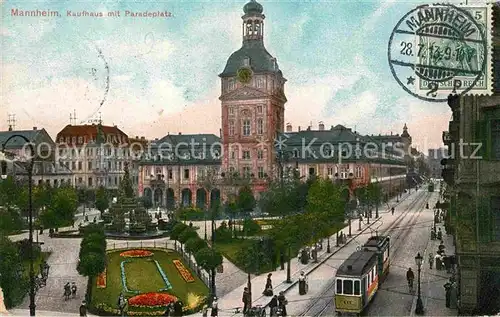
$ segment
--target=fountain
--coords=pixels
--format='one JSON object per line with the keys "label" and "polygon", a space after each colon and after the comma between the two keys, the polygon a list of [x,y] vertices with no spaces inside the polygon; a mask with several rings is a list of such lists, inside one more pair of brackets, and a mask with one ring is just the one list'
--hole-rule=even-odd
{"label": "fountain", "polygon": [[157,229],[157,223],[154,222],[151,216],[143,205],[135,196],[130,179],[128,165],[126,162],[124,168],[125,174],[120,184],[119,189],[118,197],[114,199],[105,218],[106,218],[105,231],[107,236],[118,239],[123,238],[127,239],[136,237],[141,239],[150,238],[156,238],[161,236],[166,232]]}

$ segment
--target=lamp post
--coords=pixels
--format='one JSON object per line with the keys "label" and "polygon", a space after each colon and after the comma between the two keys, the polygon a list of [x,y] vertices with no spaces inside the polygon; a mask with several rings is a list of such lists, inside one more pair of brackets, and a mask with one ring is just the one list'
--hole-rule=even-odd
{"label": "lamp post", "polygon": [[[30,302],[29,306],[30,312],[30,316],[35,316],[35,282],[33,250],[33,216],[32,193],[32,186],[33,163],[35,152],[34,147],[30,140],[23,136],[24,135],[14,134],[9,137],[2,145],[2,152],[5,153],[5,148],[8,142],[15,137],[18,137],[22,139],[28,144],[30,151],[30,157],[28,165],[28,177],[29,215],[29,242],[30,246],[29,251],[29,280],[30,288],[29,292]],[[2,160],[2,167],[1,165],[2,173],[2,179],[6,179],[7,175],[7,162]]]}
{"label": "lamp post", "polygon": [[[283,150],[282,151],[281,146],[277,149],[277,157],[276,157],[279,168],[280,184],[281,189],[285,188],[284,187],[284,166],[283,164],[286,158],[286,154]],[[286,283],[292,283],[291,276],[291,248],[289,244],[287,251],[288,254],[287,259],[287,272]],[[296,168],[297,168],[298,162],[297,160],[296,164]]]}
{"label": "lamp post", "polygon": [[424,314],[424,309],[422,300],[421,295],[421,270],[422,262],[423,258],[419,252],[415,258],[415,261],[417,265],[418,269],[418,293],[417,302],[415,310],[415,314],[420,315]]}

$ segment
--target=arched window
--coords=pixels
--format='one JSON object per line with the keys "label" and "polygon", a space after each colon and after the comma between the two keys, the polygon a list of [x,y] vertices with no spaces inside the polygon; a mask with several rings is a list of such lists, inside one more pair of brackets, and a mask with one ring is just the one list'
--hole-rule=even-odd
{"label": "arched window", "polygon": [[249,136],[251,133],[251,124],[249,119],[244,119],[243,121],[242,130],[244,136]]}

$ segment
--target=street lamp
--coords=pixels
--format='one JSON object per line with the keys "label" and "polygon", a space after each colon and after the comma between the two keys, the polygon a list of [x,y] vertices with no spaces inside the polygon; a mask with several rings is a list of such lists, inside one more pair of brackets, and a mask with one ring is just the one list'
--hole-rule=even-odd
{"label": "street lamp", "polygon": [[415,312],[415,314],[420,315],[424,314],[424,309],[422,300],[421,295],[421,270],[422,262],[423,258],[419,252],[415,258],[415,261],[418,268],[418,294],[416,307]]}
{"label": "street lamp", "polygon": [[[29,242],[30,246],[29,251],[29,280],[30,288],[29,292],[30,302],[29,306],[30,312],[30,316],[35,316],[35,277],[33,265],[34,265],[33,250],[33,217],[32,194],[32,183],[33,163],[35,152],[34,147],[30,140],[23,136],[24,135],[14,134],[9,137],[2,145],[2,153],[5,153],[5,148],[8,142],[15,137],[19,137],[25,141],[29,147],[30,151],[30,157],[28,165],[28,179],[29,213]],[[2,175],[2,179],[6,179],[7,175],[7,161],[2,161],[1,171]]]}

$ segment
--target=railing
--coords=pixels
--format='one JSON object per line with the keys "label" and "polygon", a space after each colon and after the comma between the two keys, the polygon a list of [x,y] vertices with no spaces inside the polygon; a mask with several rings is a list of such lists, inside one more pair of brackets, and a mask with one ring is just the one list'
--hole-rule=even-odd
{"label": "railing", "polygon": [[141,240],[139,241],[130,241],[107,243],[107,250],[125,249],[134,248],[150,248],[169,249],[174,250],[181,254],[183,258],[185,263],[187,263],[190,268],[207,286],[210,285],[210,278],[209,274],[198,266],[193,256],[186,253],[181,243],[169,240],[160,242],[155,240]]}

